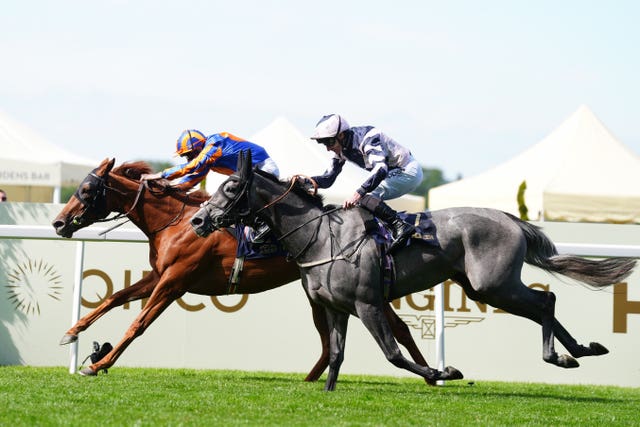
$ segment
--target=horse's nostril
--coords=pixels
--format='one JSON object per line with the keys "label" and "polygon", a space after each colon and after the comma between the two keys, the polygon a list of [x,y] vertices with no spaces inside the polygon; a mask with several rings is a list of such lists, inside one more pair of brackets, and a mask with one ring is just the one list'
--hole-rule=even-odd
{"label": "horse's nostril", "polygon": [[193,217],[191,220],[191,224],[194,226],[198,226],[202,224],[202,219],[198,217]]}
{"label": "horse's nostril", "polygon": [[52,223],[52,224],[54,228],[56,230],[64,226],[65,225],[64,221],[58,220],[57,220]]}

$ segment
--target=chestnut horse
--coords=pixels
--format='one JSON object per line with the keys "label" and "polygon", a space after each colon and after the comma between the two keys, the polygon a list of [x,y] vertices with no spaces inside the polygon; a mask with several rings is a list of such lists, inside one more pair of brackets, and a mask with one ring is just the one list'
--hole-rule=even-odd
{"label": "chestnut horse", "polygon": [[[132,301],[148,298],[146,303],[121,340],[105,357],[80,371],[84,375],[93,375],[112,366],[132,341],[143,333],[158,316],[174,301],[187,293],[213,296],[228,294],[228,280],[235,259],[237,240],[227,231],[215,232],[205,239],[197,236],[188,221],[209,196],[203,192],[188,193],[169,186],[166,181],[150,182],[144,186],[139,180],[142,173],[151,173],[151,168],[144,162],[126,163],[113,170],[115,159],[105,159],[79,186],[76,192],[52,223],[58,235],[69,238],[78,230],[97,222],[102,222],[112,212],[118,212],[117,217],[127,217],[149,238],[149,259],[152,271],[134,284],[113,294],[100,305],[81,319],[65,333],[60,343],[62,345],[76,341],[79,333],[85,330],[111,309]],[[289,262],[283,257],[246,260],[239,287],[242,293],[249,294],[267,291],[299,279],[301,275],[296,264]],[[321,356],[304,380],[316,381],[329,364],[329,328],[324,310],[310,301],[315,326],[319,333],[322,346]],[[407,348],[414,360],[421,365],[428,366],[413,340],[406,324],[396,315],[391,306],[387,304],[385,314],[393,326],[394,334],[400,343]]]}

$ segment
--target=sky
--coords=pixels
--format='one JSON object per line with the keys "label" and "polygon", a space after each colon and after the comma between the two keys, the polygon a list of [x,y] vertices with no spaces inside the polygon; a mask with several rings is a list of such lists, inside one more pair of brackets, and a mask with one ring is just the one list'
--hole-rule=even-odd
{"label": "sky", "polygon": [[545,137],[582,105],[587,105],[619,140],[640,156],[640,2],[633,0],[602,1],[584,0],[495,0],[335,1],[311,2],[296,0],[171,1],[161,0],[0,0],[0,55],[0,111],[25,124],[59,146],[97,161],[114,156],[119,163],[130,160],[170,160],[181,130],[192,127],[208,134],[225,131],[247,138],[282,116],[308,136],[323,114],[339,113],[353,125],[374,125],[411,150],[422,166],[442,169],[448,179],[473,176],[512,158]]}

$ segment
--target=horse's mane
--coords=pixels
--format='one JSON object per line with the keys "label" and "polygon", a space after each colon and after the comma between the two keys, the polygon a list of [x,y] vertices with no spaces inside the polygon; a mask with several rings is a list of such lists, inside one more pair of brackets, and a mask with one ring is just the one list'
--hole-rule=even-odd
{"label": "horse's mane", "polygon": [[136,161],[134,162],[126,162],[119,166],[115,167],[112,171],[112,173],[129,178],[133,180],[139,181],[142,174],[148,174],[153,172],[153,171],[150,165],[143,161]]}
{"label": "horse's mane", "polygon": [[[324,205],[324,199],[322,195],[318,194],[312,195],[314,194],[309,193],[308,189],[306,188],[296,180],[292,190],[294,193],[302,197],[311,202],[316,206],[322,208]],[[254,169],[254,172],[267,179],[280,184],[287,187],[290,185],[290,181],[282,181],[272,174],[259,169]]]}
{"label": "horse's mane", "polygon": [[[114,168],[111,172],[116,175],[122,176],[135,181],[139,181],[142,174],[153,173],[153,170],[149,164],[143,161],[136,161],[132,162],[126,162],[119,166]],[[194,203],[201,203],[209,199],[209,195],[206,191],[198,190],[188,193],[181,189],[170,186],[168,181],[164,180],[160,180],[159,183],[150,185],[156,185],[161,188],[169,194],[181,200],[188,196]]]}

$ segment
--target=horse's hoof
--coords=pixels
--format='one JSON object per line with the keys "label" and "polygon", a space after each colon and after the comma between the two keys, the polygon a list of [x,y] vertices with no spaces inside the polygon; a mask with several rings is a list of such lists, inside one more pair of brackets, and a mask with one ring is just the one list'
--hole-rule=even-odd
{"label": "horse's hoof", "polygon": [[335,381],[330,383],[326,383],[324,389],[324,391],[328,391],[327,392],[331,391],[335,391],[336,385]]}
{"label": "horse's hoof", "polygon": [[576,368],[580,366],[577,360],[570,356],[565,354],[558,356],[558,358],[556,364],[558,366],[566,368]]}
{"label": "horse's hoof", "polygon": [[79,374],[83,376],[96,376],[97,374],[98,373],[89,367],[85,367],[79,371]]}
{"label": "horse's hoof", "polygon": [[453,380],[464,379],[463,375],[460,371],[455,368],[451,366],[447,366],[444,370],[443,374],[443,379],[449,380]]}
{"label": "horse's hoof", "polygon": [[62,345],[64,345],[72,343],[77,341],[78,340],[78,336],[77,335],[65,334],[62,338],[59,344]]}
{"label": "horse's hoof", "polygon": [[592,355],[601,355],[609,353],[609,350],[605,347],[599,343],[595,342],[592,342],[588,345],[592,352]]}

